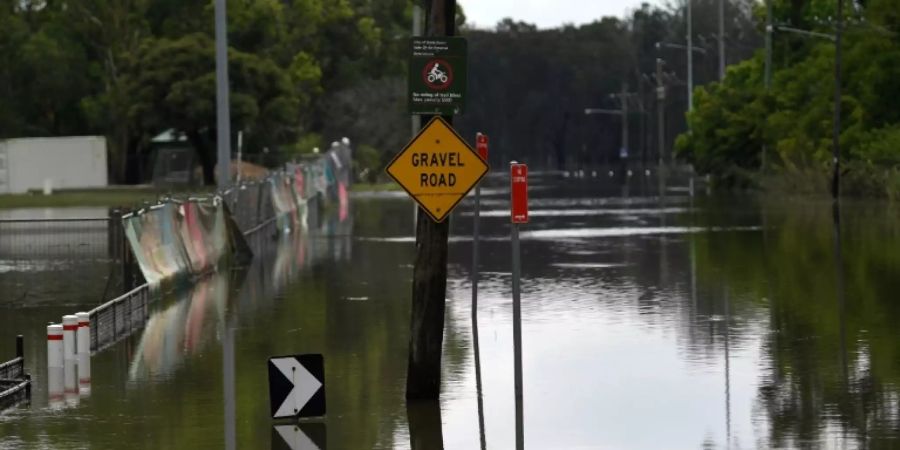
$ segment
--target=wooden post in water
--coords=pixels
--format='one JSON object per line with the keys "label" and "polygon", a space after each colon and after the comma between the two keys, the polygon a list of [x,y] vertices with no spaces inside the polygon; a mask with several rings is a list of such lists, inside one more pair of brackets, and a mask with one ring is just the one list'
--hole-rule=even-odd
{"label": "wooden post in water", "polygon": [[[406,394],[407,399],[438,399],[440,391],[441,359],[444,326],[447,268],[448,242],[450,223],[449,217],[441,223],[436,223],[420,209],[418,213],[416,231],[416,254],[413,279],[412,306]],[[451,36],[455,34],[455,22],[456,0],[424,0],[427,7],[426,36]],[[445,117],[448,123],[452,123],[452,117]]]}

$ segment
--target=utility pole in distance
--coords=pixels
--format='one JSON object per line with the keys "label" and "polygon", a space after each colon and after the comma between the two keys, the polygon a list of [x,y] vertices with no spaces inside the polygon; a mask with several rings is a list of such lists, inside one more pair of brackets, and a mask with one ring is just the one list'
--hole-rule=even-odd
{"label": "utility pole in distance", "polygon": [[[586,108],[584,111],[585,115],[603,114],[620,116],[622,117],[621,130],[621,149],[625,150],[624,155],[620,152],[620,158],[625,159],[628,157],[629,137],[629,128],[628,117],[629,113],[628,98],[639,95],[638,93],[631,93],[627,92],[627,84],[623,84],[621,93],[615,94],[610,94],[610,98],[614,98],[619,100],[621,105],[620,109]],[[640,112],[643,113],[642,109]]]}
{"label": "utility pole in distance", "polygon": [[841,82],[842,48],[843,8],[843,0],[838,0],[837,5],[837,17],[835,41],[835,73],[834,108],[833,131],[833,173],[831,190],[833,200],[838,201],[840,193],[840,146],[841,108]]}
{"label": "utility pole in distance", "polygon": [[718,5],[718,24],[719,30],[718,37],[719,67],[719,79],[720,81],[724,80],[726,63],[725,58],[725,46],[724,39],[725,29],[724,20],[725,0],[719,0]]}
{"label": "utility pole in distance", "polygon": [[[765,39],[765,60],[764,77],[765,89],[768,94],[771,86],[772,64],[773,41],[772,43],[774,29],[773,22],[772,0],[766,0],[766,16]],[[765,141],[762,146],[761,165],[761,170],[765,173],[767,162],[767,147]]]}
{"label": "utility pole in distance", "polygon": [[658,164],[660,171],[664,165],[665,143],[664,114],[664,109],[666,93],[665,87],[663,83],[663,66],[664,62],[661,58],[657,58],[656,63],[657,97],[657,115],[658,137]]}
{"label": "utility pole in distance", "polygon": [[230,125],[230,109],[228,71],[228,57],[226,0],[215,0],[215,46],[217,125],[217,186],[222,190],[230,184],[230,164],[231,160]]}
{"label": "utility pole in distance", "polygon": [[693,47],[692,43],[693,39],[692,34],[692,0],[686,0],[686,16],[687,30],[686,34],[687,70],[687,89],[688,111],[693,111]]}
{"label": "utility pole in distance", "polygon": [[[440,392],[441,359],[445,313],[447,273],[448,241],[450,225],[450,217],[439,223],[434,221],[420,208],[417,216],[416,237],[416,255],[414,264],[411,320],[406,399],[438,400]],[[423,0],[427,10],[426,36],[454,36],[455,30],[456,0]],[[448,123],[452,123],[452,117],[444,117]]]}

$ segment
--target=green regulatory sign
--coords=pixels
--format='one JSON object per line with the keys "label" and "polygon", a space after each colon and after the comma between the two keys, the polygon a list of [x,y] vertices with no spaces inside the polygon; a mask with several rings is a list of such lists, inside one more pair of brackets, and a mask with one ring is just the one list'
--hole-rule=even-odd
{"label": "green regulatory sign", "polygon": [[408,82],[408,105],[410,114],[429,115],[451,115],[463,113],[465,109],[465,103],[467,76],[467,41],[460,37],[414,37],[411,39]]}

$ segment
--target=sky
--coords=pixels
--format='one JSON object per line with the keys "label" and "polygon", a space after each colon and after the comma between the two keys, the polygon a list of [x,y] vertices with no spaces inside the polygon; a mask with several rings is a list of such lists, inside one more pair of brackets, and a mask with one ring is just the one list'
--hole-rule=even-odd
{"label": "sky", "polygon": [[638,7],[641,3],[662,4],[662,0],[457,0],[462,6],[467,17],[467,24],[481,28],[493,28],[502,18],[511,17],[515,20],[535,24],[540,28],[554,28],[566,23],[578,25],[591,22],[603,16],[623,17],[627,11]]}

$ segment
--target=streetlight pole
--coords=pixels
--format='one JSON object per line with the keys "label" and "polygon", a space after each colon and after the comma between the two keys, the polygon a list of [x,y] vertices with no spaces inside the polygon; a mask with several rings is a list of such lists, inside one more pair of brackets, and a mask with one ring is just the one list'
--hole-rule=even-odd
{"label": "streetlight pole", "polygon": [[843,10],[843,0],[838,0],[837,7],[837,17],[835,41],[835,72],[834,105],[833,136],[833,163],[832,192],[832,197],[835,202],[839,199],[840,189],[840,145],[841,107],[841,84],[842,46]]}
{"label": "streetlight pole", "polygon": [[230,129],[230,109],[228,71],[228,55],[226,9],[226,0],[215,0],[215,46],[217,125],[217,185],[222,190],[230,184],[230,160],[231,156]]}
{"label": "streetlight pole", "polygon": [[657,58],[656,63],[657,97],[657,116],[658,138],[658,165],[660,170],[662,169],[664,162],[665,145],[664,114],[665,97],[666,95],[665,87],[663,83],[663,66],[664,62],[661,58]]}
{"label": "streetlight pole", "polygon": [[687,42],[687,89],[688,109],[689,113],[693,108],[693,69],[692,20],[692,13],[691,0],[686,0],[686,16],[687,30],[686,34]]}
{"label": "streetlight pole", "polygon": [[620,159],[624,155],[628,154],[629,141],[628,122],[628,100],[627,83],[622,83],[622,90],[620,96],[622,120],[622,149],[620,149]]}
{"label": "streetlight pole", "polygon": [[[772,56],[773,48],[772,35],[774,30],[773,21],[772,0],[766,0],[766,16],[765,39],[765,62],[764,77],[765,89],[767,94],[771,87],[772,67]],[[767,144],[763,142],[761,154],[761,170],[765,173],[767,162]]]}
{"label": "streetlight pole", "polygon": [[722,81],[725,76],[725,69],[726,65],[725,56],[725,50],[724,35],[725,31],[724,18],[725,0],[719,0],[718,7],[718,23],[719,27],[718,40],[719,62],[719,80]]}

